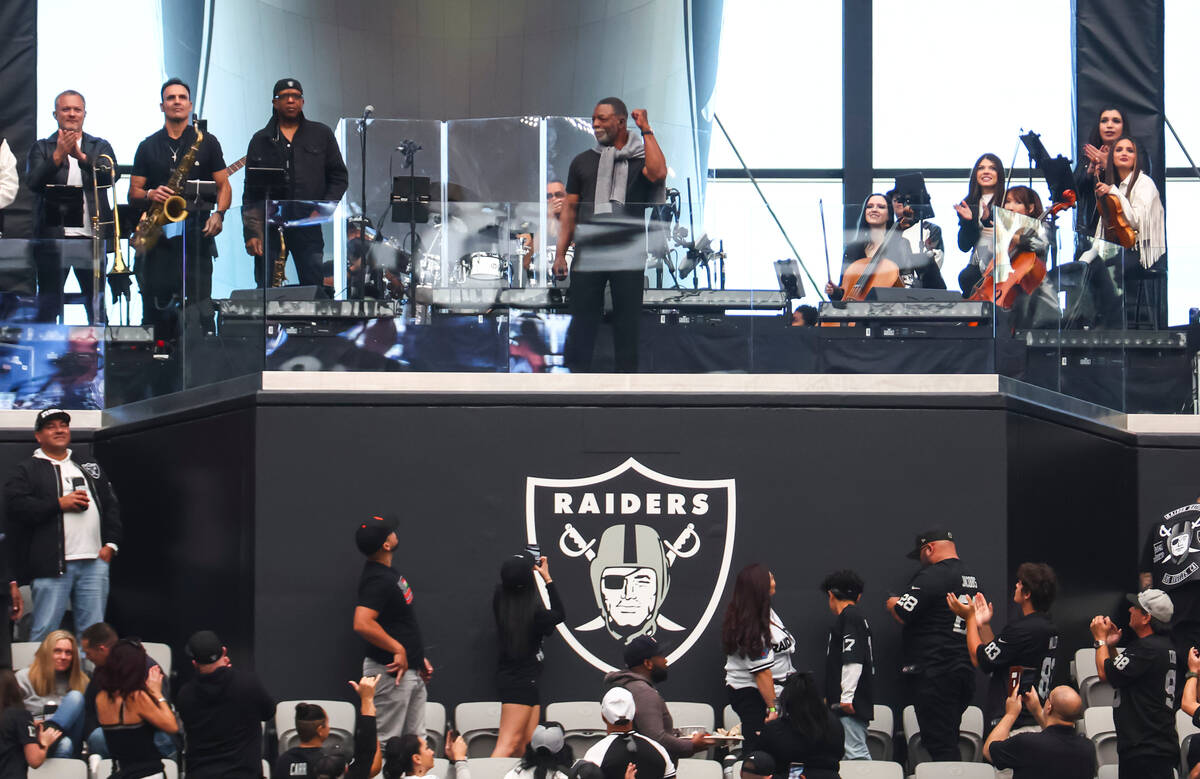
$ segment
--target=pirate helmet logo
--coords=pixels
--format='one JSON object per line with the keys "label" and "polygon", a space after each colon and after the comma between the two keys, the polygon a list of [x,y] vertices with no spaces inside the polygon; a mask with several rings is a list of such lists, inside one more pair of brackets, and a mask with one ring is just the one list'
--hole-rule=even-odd
{"label": "pirate helmet logo", "polygon": [[[687,652],[711,619],[728,573],[734,526],[734,480],[707,481],[680,479],[657,473],[632,459],[606,473],[580,479],[527,479],[527,529],[530,543],[543,539],[542,553],[562,556],[563,562],[554,562],[556,570],[568,569],[569,574],[555,576],[560,588],[574,589],[578,596],[572,602],[586,602],[588,593],[595,606],[594,616],[576,625],[559,625],[559,631],[577,653],[598,669],[611,670],[626,644],[641,635],[660,635],[662,630],[683,639],[667,657],[671,662]],[[668,598],[673,590],[686,592],[684,597]]]}
{"label": "pirate helmet logo", "polygon": [[1177,508],[1163,515],[1163,521],[1158,525],[1153,542],[1153,555],[1155,586],[1171,589],[1183,583],[1195,580],[1200,572],[1200,523],[1200,504],[1189,504]]}

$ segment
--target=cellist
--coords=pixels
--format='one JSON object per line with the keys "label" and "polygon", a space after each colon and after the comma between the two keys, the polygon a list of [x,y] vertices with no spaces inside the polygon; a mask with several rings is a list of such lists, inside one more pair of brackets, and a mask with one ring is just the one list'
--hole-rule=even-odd
{"label": "cellist", "polygon": [[830,300],[840,300],[846,297],[847,285],[854,286],[846,273],[854,263],[863,260],[874,261],[874,266],[881,276],[892,273],[883,283],[871,286],[900,286],[899,270],[911,265],[909,245],[897,231],[893,230],[895,219],[890,200],[884,194],[872,193],[864,202],[853,238],[845,247],[839,283],[827,282],[825,291]]}
{"label": "cellist", "polygon": [[[1036,328],[1044,329],[1057,327],[1059,312],[1057,296],[1048,275],[1031,295],[1018,287],[1016,291],[1017,297],[1007,318],[1009,330]],[[1013,186],[1006,191],[1003,205],[1003,209],[1041,221],[1044,211],[1041,200],[1037,192],[1027,186]],[[1033,252],[1044,267],[1049,241],[1045,225],[1039,221],[1037,227],[1021,231],[1015,237],[1014,245],[1009,247],[1010,255],[1016,252]]]}

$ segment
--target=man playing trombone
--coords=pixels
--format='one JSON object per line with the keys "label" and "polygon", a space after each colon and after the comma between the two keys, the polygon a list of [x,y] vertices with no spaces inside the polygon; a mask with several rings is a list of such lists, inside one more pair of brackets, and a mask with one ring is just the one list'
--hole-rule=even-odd
{"label": "man playing trombone", "polygon": [[[103,320],[103,268],[100,269],[100,289],[95,289],[90,246],[68,254],[82,259],[79,263],[63,262],[63,246],[58,241],[92,240],[92,217],[96,212],[95,185],[107,186],[117,178],[114,152],[108,141],[82,132],[87,107],[84,98],[78,91],[65,90],[56,97],[53,115],[58,125],[55,134],[35,142],[28,155],[26,181],[35,196],[34,217],[34,255],[37,273],[37,322],[56,322],[63,314],[63,289],[72,264],[86,303],[89,324]],[[82,191],[82,218],[71,202],[78,195],[55,196],[56,187],[80,187]],[[112,172],[105,171],[97,183],[95,162],[103,156],[113,159]],[[111,224],[112,212],[106,197],[99,202],[99,222]],[[105,227],[102,240],[112,240],[112,227]],[[95,302],[100,310],[92,310]]]}
{"label": "man playing trombone", "polygon": [[[220,143],[214,135],[204,132],[202,138],[190,123],[193,105],[188,85],[178,78],[172,78],[162,86],[160,107],[165,117],[164,128],[141,141],[135,154],[129,194],[130,203],[148,211],[180,194],[167,185],[177,170],[184,181],[215,182],[217,193],[216,211],[187,212],[186,219],[148,230],[151,240],[138,251],[135,267],[143,302],[143,325],[154,325],[158,337],[172,342],[177,339],[184,325],[177,318],[186,312],[186,323],[200,326],[205,333],[213,333],[214,327],[211,293],[215,237],[222,231],[225,211],[230,207],[232,194]],[[178,310],[185,300],[188,311]]]}

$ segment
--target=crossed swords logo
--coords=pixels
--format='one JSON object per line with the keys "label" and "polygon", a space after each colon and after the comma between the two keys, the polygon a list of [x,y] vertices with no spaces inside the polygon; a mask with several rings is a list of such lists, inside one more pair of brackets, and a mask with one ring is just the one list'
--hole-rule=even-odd
{"label": "crossed swords logo", "polygon": [[[700,538],[693,523],[689,523],[672,543],[659,539],[666,551],[664,555],[668,566],[667,577],[670,569],[679,558],[689,558],[697,554],[700,548]],[[566,523],[558,543],[560,551],[569,558],[583,557],[590,563],[596,559],[596,539],[587,539],[570,523]],[[656,626],[666,630],[675,632],[687,630],[682,626],[659,613],[655,619]],[[602,614],[575,629],[582,631],[593,631],[605,627],[606,621]]]}

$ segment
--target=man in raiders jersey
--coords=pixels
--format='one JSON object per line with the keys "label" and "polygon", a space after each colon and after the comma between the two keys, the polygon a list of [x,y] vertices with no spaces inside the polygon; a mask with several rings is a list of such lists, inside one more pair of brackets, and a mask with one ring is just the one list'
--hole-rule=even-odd
{"label": "man in raiders jersey", "polygon": [[863,591],[863,581],[854,571],[842,570],[826,576],[821,588],[827,595],[829,609],[836,617],[830,628],[828,639],[825,678],[826,702],[841,719],[845,736],[845,760],[870,760],[866,742],[867,728],[874,713],[873,683],[874,671],[871,632],[857,605]]}
{"label": "man in raiders jersey", "polygon": [[633,730],[633,722],[636,712],[636,706],[631,692],[623,687],[612,687],[604,696],[601,703],[601,713],[606,726],[608,735],[588,750],[581,760],[599,766],[605,779],[626,779],[626,771],[630,764],[636,766],[636,779],[668,779],[675,776],[676,769],[665,748],[660,744]]}
{"label": "man in raiders jersey", "polygon": [[965,620],[955,616],[946,603],[946,595],[953,592],[968,603],[979,590],[976,579],[959,560],[953,534],[946,529],[933,529],[917,535],[915,547],[907,556],[920,561],[922,568],[915,574],[902,594],[890,597],[885,604],[902,627],[904,665],[901,670],[909,686],[909,699],[914,707],[923,744],[934,761],[959,761],[958,736],[961,717],[975,692],[974,670],[967,653]]}
{"label": "man in raiders jersey", "polygon": [[[1011,622],[995,637],[989,623],[993,615],[993,606],[979,593],[971,604],[962,603],[954,594],[947,594],[947,603],[956,616],[966,621],[966,639],[970,660],[977,668],[990,675],[985,716],[989,728],[994,728],[1004,715],[1010,675],[1014,669],[1019,669],[1021,692],[1033,688],[1043,702],[1050,691],[1058,642],[1058,632],[1048,613],[1056,593],[1057,586],[1055,573],[1047,564],[1026,562],[1019,566],[1012,600],[1021,609],[1021,616]],[[1028,711],[1022,711],[1016,722],[1017,730],[1036,728],[1036,723]]]}
{"label": "man in raiders jersey", "polygon": [[1129,596],[1130,628],[1137,638],[1119,655],[1112,649],[1121,638],[1121,630],[1106,616],[1096,616],[1089,625],[1095,641],[1098,676],[1115,688],[1114,711],[1120,779],[1171,779],[1180,760],[1179,744],[1176,732],[1174,710],[1177,685],[1177,657],[1167,629],[1174,609],[1170,596],[1158,589],[1149,589]]}

